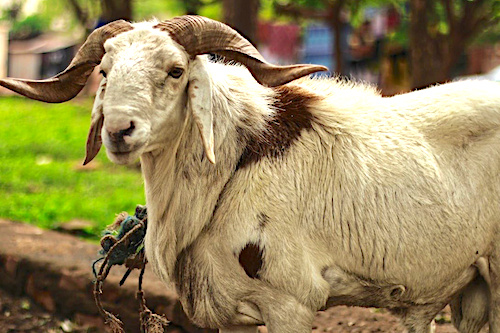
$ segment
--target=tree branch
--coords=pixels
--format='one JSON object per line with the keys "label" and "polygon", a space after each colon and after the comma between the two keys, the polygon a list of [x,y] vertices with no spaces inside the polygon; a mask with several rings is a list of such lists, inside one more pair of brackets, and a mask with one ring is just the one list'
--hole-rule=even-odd
{"label": "tree branch", "polygon": [[452,0],[441,0],[442,5],[444,6],[449,25],[450,29],[450,34],[454,34],[456,30],[456,19],[453,7],[451,1]]}
{"label": "tree branch", "polygon": [[276,3],[275,5],[275,9],[278,14],[282,14],[292,16],[297,18],[299,17],[303,17],[311,19],[327,19],[329,16],[327,11],[323,10],[313,9],[293,4],[288,4],[284,5]]}
{"label": "tree branch", "polygon": [[500,21],[500,17],[495,18],[491,18],[491,14],[489,13],[483,13],[483,14],[476,17],[474,21],[469,23],[466,30],[464,32],[465,39],[469,40],[471,38],[482,30],[486,29],[499,23]]}
{"label": "tree branch", "polygon": [[462,16],[460,20],[460,26],[464,27],[468,26],[463,24],[469,24],[470,21],[474,19],[475,15],[479,9],[483,6],[484,2],[484,0],[477,0],[475,1],[465,1],[465,4],[463,8],[463,12]]}
{"label": "tree branch", "polygon": [[482,30],[490,27],[496,24],[498,24],[499,20],[498,18],[492,18],[490,11],[484,0],[477,0],[472,2],[471,1],[467,1],[464,6],[464,11],[460,21],[457,23],[460,28],[460,32],[463,39],[467,42],[476,35]]}
{"label": "tree branch", "polygon": [[78,21],[86,28],[87,28],[88,19],[88,15],[86,11],[82,9],[82,8],[78,2],[77,0],[68,0],[70,5],[71,5]]}

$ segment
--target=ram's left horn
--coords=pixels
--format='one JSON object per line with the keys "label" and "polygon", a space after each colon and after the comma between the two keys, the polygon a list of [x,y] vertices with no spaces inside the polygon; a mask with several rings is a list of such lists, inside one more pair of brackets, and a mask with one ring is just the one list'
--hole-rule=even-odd
{"label": "ram's left horn", "polygon": [[178,43],[183,46],[188,53],[193,56],[201,54],[212,53],[218,54],[245,65],[254,77],[260,84],[272,87],[282,85],[301,77],[320,71],[328,71],[327,66],[304,64],[285,66],[278,66],[268,63],[251,43],[236,31],[227,25],[204,17],[198,16],[184,15],[158,24],[154,27],[167,32]]}

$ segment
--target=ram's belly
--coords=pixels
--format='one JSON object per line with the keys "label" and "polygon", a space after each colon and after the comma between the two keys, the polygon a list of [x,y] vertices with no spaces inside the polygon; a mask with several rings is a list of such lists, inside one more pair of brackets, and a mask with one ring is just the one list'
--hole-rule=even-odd
{"label": "ram's belly", "polygon": [[473,262],[486,250],[486,245],[476,243],[480,248],[472,246],[474,242],[464,240],[459,244],[457,236],[443,237],[441,244],[434,238],[408,237],[408,241],[386,238],[375,238],[353,237],[350,249],[347,242],[335,236],[328,238],[319,229],[317,235],[308,235],[304,232],[293,236],[293,228],[282,227],[273,234],[269,231],[263,233],[258,244],[262,252],[260,269],[256,277],[293,296],[313,309],[320,309],[328,301],[328,305],[348,305],[397,308],[417,304],[445,302],[455,293],[472,280],[477,272]]}
{"label": "ram's belly", "polygon": [[405,308],[416,305],[435,304],[444,304],[448,303],[452,296],[476,277],[477,271],[474,266],[470,266],[455,277],[447,282],[432,279],[432,276],[426,279],[433,281],[434,285],[430,288],[424,289],[419,286],[410,286],[403,284],[395,283],[388,280],[374,280],[346,272],[337,267],[330,267],[324,271],[324,276],[330,285],[330,291],[327,303],[327,307],[338,305],[344,305],[370,307],[397,308]]}

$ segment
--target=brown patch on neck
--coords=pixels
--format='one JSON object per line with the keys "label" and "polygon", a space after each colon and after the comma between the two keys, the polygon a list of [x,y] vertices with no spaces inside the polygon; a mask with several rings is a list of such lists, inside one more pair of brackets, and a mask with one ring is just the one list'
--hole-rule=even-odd
{"label": "brown patch on neck", "polygon": [[259,135],[252,135],[247,141],[247,145],[238,164],[238,168],[244,168],[264,158],[280,158],[294,142],[300,137],[302,130],[308,130],[312,128],[312,115],[308,109],[310,103],[318,97],[299,87],[286,85],[274,88],[276,95],[276,99],[272,106],[276,109],[276,112],[267,124],[267,130]]}
{"label": "brown patch on neck", "polygon": [[256,244],[248,243],[239,254],[239,262],[242,267],[245,271],[248,276],[252,278],[259,278],[259,271],[261,270],[263,261],[262,260],[262,251],[260,247]]}

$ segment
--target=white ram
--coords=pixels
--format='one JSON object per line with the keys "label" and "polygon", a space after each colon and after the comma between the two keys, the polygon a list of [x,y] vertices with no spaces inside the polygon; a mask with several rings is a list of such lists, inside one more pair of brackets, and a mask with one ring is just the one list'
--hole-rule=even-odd
{"label": "white ram", "polygon": [[[187,16],[161,22],[130,24],[119,20],[93,32],[66,71],[45,81],[3,79],[0,84],[26,96],[49,102],[60,102],[73,98],[81,89],[92,69],[102,61],[103,81],[94,106],[86,162],[96,155],[103,139],[109,159],[122,165],[141,157],[149,218],[146,240],[146,254],[159,278],[176,286],[187,315],[198,325],[228,332],[256,332],[256,325],[265,324],[271,333],[309,332],[316,311],[327,306],[342,304],[390,308],[410,332],[429,333],[434,316],[452,300],[455,323],[462,333],[477,332],[489,318],[491,333],[500,333],[500,84],[487,82],[458,82],[384,99],[372,88],[335,79],[299,78],[325,68],[311,65],[280,67],[267,64],[251,44],[225,25],[204,18]],[[246,66],[207,62],[203,53],[217,53]]]}

